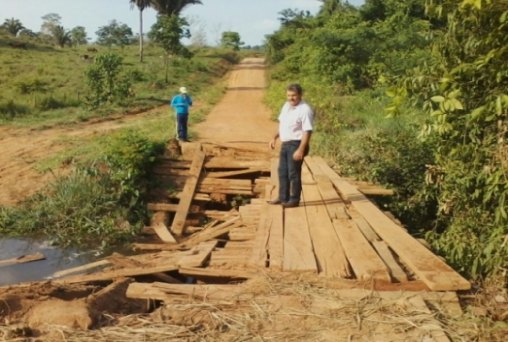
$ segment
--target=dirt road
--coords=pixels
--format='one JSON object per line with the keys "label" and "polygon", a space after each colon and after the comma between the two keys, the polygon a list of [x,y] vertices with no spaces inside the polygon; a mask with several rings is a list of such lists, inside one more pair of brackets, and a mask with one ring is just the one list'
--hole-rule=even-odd
{"label": "dirt road", "polygon": [[[8,127],[0,127],[0,205],[7,206],[13,205],[35,193],[55,177],[61,170],[43,173],[36,170],[37,163],[44,159],[61,152],[69,147],[68,138],[80,138],[103,134],[121,128],[133,125],[138,121],[152,119],[157,120],[162,115],[167,115],[165,109],[158,108],[139,114],[119,117],[103,121],[97,120],[86,123],[56,128],[36,130]],[[276,127],[275,123],[269,120],[270,112],[262,103],[263,92],[266,84],[265,80],[263,60],[251,58],[243,61],[231,74],[227,92],[224,97],[209,115],[206,121],[195,127],[201,140],[223,143],[232,142],[259,148],[265,148]]]}

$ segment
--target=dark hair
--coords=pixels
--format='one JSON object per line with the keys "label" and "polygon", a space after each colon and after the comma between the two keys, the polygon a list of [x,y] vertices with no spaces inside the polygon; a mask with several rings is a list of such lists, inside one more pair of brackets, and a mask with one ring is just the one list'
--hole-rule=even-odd
{"label": "dark hair", "polygon": [[301,86],[298,84],[295,83],[293,84],[288,85],[287,90],[288,91],[296,92],[298,95],[302,95],[303,94],[303,90]]}

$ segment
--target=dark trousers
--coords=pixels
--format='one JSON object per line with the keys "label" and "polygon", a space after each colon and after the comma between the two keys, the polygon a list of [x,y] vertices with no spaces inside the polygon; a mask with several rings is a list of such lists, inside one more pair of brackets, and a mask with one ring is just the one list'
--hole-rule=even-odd
{"label": "dark trousers", "polygon": [[293,160],[293,155],[300,145],[300,141],[291,141],[287,142],[283,142],[281,146],[278,171],[279,177],[279,198],[281,202],[294,202],[299,203],[302,190],[301,176],[301,172],[303,160],[297,161]]}
{"label": "dark trousers", "polygon": [[186,140],[188,139],[187,132],[188,114],[178,114],[176,115],[177,119],[177,129],[178,139],[182,140]]}

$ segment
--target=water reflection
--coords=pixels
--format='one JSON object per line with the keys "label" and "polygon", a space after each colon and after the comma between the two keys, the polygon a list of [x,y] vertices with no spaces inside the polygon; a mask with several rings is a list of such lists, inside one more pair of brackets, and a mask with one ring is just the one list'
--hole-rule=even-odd
{"label": "water reflection", "polygon": [[98,252],[94,250],[81,251],[77,249],[63,249],[52,246],[46,241],[23,238],[18,239],[10,238],[0,238],[0,260],[14,258],[24,255],[33,254],[37,252],[42,252],[47,259],[23,264],[0,267],[0,285],[7,285],[22,282],[42,280],[50,276],[57,271],[81,265],[98,259],[100,256]]}

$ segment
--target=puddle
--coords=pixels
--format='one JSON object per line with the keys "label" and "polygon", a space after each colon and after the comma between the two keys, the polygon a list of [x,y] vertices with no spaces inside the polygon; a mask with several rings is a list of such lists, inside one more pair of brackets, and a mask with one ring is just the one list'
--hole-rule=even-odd
{"label": "puddle", "polygon": [[47,241],[22,238],[0,238],[0,260],[8,259],[30,254],[41,252],[47,258],[43,260],[22,264],[0,267],[0,286],[32,281],[43,280],[50,276],[55,272],[61,270],[82,265],[96,260],[105,256],[95,250],[91,250],[81,251],[75,248],[63,249],[55,246],[51,246]]}

